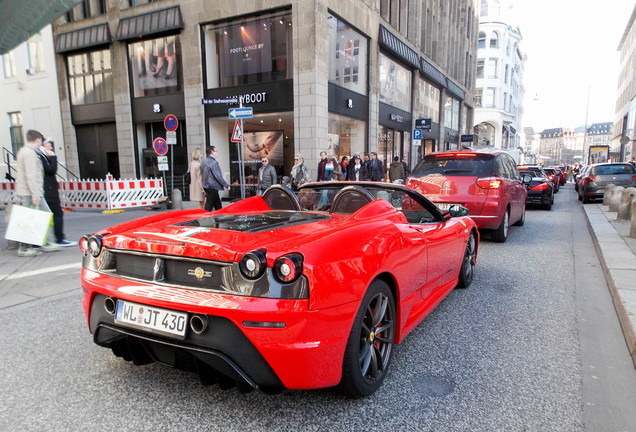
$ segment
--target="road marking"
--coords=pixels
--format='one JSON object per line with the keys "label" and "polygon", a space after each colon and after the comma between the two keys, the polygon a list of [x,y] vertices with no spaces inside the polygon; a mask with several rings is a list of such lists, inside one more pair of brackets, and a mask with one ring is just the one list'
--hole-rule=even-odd
{"label": "road marking", "polygon": [[34,270],[30,271],[20,272],[16,274],[12,274],[8,275],[1,275],[0,280],[11,280],[16,279],[33,276],[41,274],[47,273],[64,270],[81,269],[81,263],[75,263],[71,264],[68,264]]}

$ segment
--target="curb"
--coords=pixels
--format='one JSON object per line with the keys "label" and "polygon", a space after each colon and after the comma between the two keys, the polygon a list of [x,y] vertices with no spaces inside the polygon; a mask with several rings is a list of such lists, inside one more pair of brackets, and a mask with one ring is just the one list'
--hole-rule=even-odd
{"label": "curb", "polygon": [[[636,320],[636,303],[633,299],[625,298],[625,291],[633,291],[636,297],[636,290],[626,290],[623,282],[631,280],[633,285],[635,278],[621,277],[621,272],[636,272],[636,267],[632,268],[619,269],[614,266],[609,264],[605,254],[617,246],[624,242],[599,205],[587,205],[582,207],[591,236],[608,285],[609,290],[625,339],[627,346],[635,368],[636,368],[636,334],[634,329]],[[601,214],[605,222],[599,222],[603,224],[602,231],[598,233],[594,223],[590,214]],[[600,235],[613,238],[609,241],[599,240]],[[634,255],[630,250],[629,254],[636,260]]]}

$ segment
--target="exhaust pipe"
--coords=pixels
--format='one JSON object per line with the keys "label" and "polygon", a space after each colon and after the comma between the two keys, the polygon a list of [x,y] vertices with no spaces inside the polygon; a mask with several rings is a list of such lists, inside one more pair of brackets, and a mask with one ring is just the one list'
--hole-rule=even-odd
{"label": "exhaust pipe", "polygon": [[207,328],[208,324],[208,317],[204,315],[193,315],[190,320],[190,327],[193,332],[198,335],[202,334]]}
{"label": "exhaust pipe", "polygon": [[104,307],[107,313],[111,315],[114,315],[116,310],[116,303],[114,299],[110,297],[106,297],[104,301]]}

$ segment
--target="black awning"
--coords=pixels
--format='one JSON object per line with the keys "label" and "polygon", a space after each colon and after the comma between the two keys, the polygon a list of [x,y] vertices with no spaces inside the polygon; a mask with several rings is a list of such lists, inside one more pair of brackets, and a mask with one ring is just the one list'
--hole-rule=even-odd
{"label": "black awning", "polygon": [[465,100],[465,91],[457,84],[449,78],[447,78],[447,92],[461,101]]}
{"label": "black awning", "polygon": [[103,23],[97,25],[64,33],[58,34],[55,43],[55,51],[57,54],[110,44],[112,40],[109,28],[107,23]]}
{"label": "black awning", "polygon": [[51,23],[78,4],[80,0],[0,0],[0,15],[2,18],[2,24],[0,27],[0,55],[8,52],[27,40],[33,35],[49,24]]}
{"label": "black awning", "polygon": [[116,40],[121,41],[140,38],[144,36],[168,32],[181,29],[184,27],[183,21],[179,5],[173,7],[148,13],[120,19],[116,35]]}

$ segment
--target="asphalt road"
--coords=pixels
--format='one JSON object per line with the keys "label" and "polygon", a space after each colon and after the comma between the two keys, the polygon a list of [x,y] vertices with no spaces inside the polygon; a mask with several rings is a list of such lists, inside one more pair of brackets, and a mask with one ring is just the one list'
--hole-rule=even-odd
{"label": "asphalt road", "polygon": [[[197,376],[158,365],[137,367],[113,356],[110,351],[93,344],[82,313],[78,270],[64,269],[19,279],[20,284],[60,284],[73,290],[0,309],[0,431],[132,430],[245,431],[538,431],[636,431],[636,378],[586,226],[571,184],[557,194],[553,211],[529,210],[524,227],[512,227],[507,243],[499,244],[482,239],[476,278],[470,289],[453,291],[394,352],[392,368],[382,388],[370,398],[352,399],[339,395],[335,390],[289,391],[270,397],[255,391],[245,395],[199,384]],[[66,251],[55,259],[72,263],[80,257]]]}

